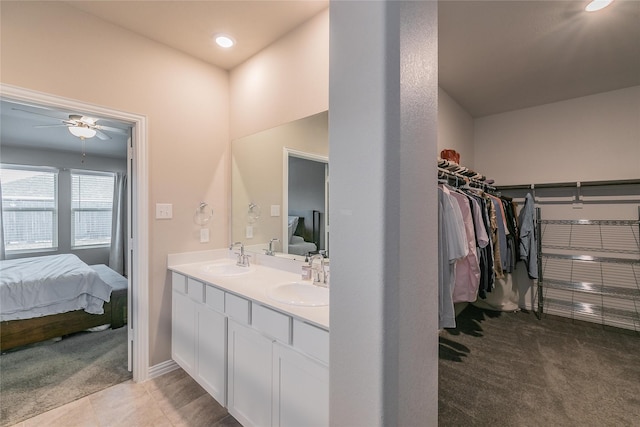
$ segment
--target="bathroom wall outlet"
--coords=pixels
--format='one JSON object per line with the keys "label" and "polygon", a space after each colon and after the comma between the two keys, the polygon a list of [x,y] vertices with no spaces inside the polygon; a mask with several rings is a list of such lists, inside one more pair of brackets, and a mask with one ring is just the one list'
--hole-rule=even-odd
{"label": "bathroom wall outlet", "polygon": [[209,229],[207,228],[201,228],[200,231],[200,241],[201,243],[205,243],[209,242]]}
{"label": "bathroom wall outlet", "polygon": [[156,203],[156,219],[171,219],[172,217],[172,204],[162,203]]}
{"label": "bathroom wall outlet", "polygon": [[253,238],[253,226],[246,226],[246,230],[245,235],[246,238]]}
{"label": "bathroom wall outlet", "polygon": [[271,215],[272,217],[276,217],[280,216],[280,205],[271,205]]}

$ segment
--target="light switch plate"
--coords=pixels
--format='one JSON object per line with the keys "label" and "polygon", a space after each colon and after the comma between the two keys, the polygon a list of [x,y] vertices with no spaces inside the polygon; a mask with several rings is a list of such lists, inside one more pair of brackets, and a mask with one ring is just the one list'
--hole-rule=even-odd
{"label": "light switch plate", "polygon": [[246,230],[245,237],[248,238],[253,238],[253,226],[246,226]]}
{"label": "light switch plate", "polygon": [[200,231],[200,241],[201,243],[205,243],[209,242],[209,229],[207,228],[202,228]]}
{"label": "light switch plate", "polygon": [[156,203],[156,219],[171,219],[172,217],[172,204],[164,203]]}
{"label": "light switch plate", "polygon": [[271,215],[272,217],[276,217],[280,216],[280,205],[271,205]]}

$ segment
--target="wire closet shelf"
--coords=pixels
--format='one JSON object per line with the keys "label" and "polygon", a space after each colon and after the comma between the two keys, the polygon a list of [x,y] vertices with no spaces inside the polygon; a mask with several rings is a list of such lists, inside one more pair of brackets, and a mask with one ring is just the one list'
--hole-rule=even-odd
{"label": "wire closet shelf", "polygon": [[541,220],[539,207],[536,212],[537,222],[539,269],[538,292],[538,312],[558,315],[571,318],[640,332],[640,220]]}

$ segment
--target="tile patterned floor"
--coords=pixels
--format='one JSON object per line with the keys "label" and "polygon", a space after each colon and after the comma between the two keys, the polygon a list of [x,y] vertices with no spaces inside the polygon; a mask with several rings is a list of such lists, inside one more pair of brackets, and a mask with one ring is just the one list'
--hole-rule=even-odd
{"label": "tile patterned floor", "polygon": [[202,388],[181,369],[179,369],[140,384],[128,381],[85,397],[17,424],[14,427],[139,427],[151,426],[156,427],[243,427]]}

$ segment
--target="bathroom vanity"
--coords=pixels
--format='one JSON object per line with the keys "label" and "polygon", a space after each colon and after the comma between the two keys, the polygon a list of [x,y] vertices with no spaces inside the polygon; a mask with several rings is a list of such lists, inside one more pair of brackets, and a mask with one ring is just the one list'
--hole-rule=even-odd
{"label": "bathroom vanity", "polygon": [[233,253],[222,257],[205,261],[185,262],[186,258],[168,261],[172,279],[172,358],[244,426],[327,426],[329,415],[329,320],[328,289],[319,288],[301,279],[299,271],[302,263],[287,262],[285,270],[276,265],[268,265],[271,257],[261,257],[249,267],[236,267]]}

